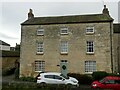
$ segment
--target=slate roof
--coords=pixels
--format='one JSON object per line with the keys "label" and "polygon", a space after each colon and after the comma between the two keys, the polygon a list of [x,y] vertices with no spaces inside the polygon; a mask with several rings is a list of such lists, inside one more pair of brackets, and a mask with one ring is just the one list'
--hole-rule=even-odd
{"label": "slate roof", "polygon": [[10,46],[11,45],[1,40],[0,41],[0,45]]}
{"label": "slate roof", "polygon": [[120,33],[120,23],[116,24],[113,24],[113,27],[114,33]]}
{"label": "slate roof", "polygon": [[22,23],[21,25],[40,25],[55,24],[61,24],[76,23],[83,23],[98,22],[112,22],[113,20],[109,15],[103,14],[93,14],[89,15],[75,15],[65,16],[61,16],[47,17],[35,17],[31,19],[29,19]]}

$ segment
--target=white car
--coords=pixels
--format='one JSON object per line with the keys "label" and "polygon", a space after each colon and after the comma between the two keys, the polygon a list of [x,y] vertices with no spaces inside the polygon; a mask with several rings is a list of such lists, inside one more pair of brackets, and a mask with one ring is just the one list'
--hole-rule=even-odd
{"label": "white car", "polygon": [[78,80],[72,77],[66,77],[61,74],[62,73],[52,72],[48,72],[46,73],[40,73],[37,77],[37,83],[44,84],[61,84],[70,85],[79,86],[78,81]]}

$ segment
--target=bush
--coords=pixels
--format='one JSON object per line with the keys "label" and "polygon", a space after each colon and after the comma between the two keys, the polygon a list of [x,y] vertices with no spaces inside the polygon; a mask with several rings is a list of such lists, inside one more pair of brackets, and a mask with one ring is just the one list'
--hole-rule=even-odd
{"label": "bush", "polygon": [[20,77],[19,80],[24,81],[32,82],[36,82],[36,79],[32,77]]}
{"label": "bush", "polygon": [[14,74],[16,68],[9,68],[11,69],[4,70],[2,71],[2,75],[5,76],[11,75]]}
{"label": "bush", "polygon": [[72,73],[70,73],[67,75],[75,78],[79,81],[79,84],[87,84],[85,85],[91,84],[91,83],[93,80],[91,76],[90,75],[82,74]]}
{"label": "bush", "polygon": [[109,76],[116,76],[120,77],[120,74],[108,73]]}
{"label": "bush", "polygon": [[48,85],[48,84],[44,86],[41,85],[36,83],[14,83],[16,82],[9,83],[5,83],[5,82],[1,85],[3,85],[2,88],[2,90],[73,90],[71,88],[73,87],[69,87],[65,85]]}
{"label": "bush", "polygon": [[99,80],[109,75],[107,72],[103,71],[97,71],[92,73],[93,80]]}

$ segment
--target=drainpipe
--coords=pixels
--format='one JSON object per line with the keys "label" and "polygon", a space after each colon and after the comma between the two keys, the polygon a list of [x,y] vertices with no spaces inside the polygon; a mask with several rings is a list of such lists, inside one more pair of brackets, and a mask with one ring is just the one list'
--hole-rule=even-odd
{"label": "drainpipe", "polygon": [[113,52],[112,48],[113,50],[112,39],[112,35],[113,31],[112,33],[113,26],[112,28],[112,22],[110,22],[110,43],[111,47],[110,45],[111,51],[111,69],[113,74],[113,53],[112,50]]}
{"label": "drainpipe", "polygon": [[120,47],[118,45],[117,50],[117,55],[118,53],[117,58],[118,67],[117,65],[118,68],[118,71],[116,72],[120,73],[120,69],[119,65],[120,67],[119,60],[119,53]]}

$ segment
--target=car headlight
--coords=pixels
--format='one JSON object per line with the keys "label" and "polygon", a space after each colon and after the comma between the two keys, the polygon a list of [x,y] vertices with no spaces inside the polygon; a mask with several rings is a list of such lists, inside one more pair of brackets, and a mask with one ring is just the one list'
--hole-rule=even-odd
{"label": "car headlight", "polygon": [[73,83],[77,83],[77,81],[73,80],[72,81]]}
{"label": "car headlight", "polygon": [[93,87],[96,87],[98,85],[96,84],[92,84]]}

